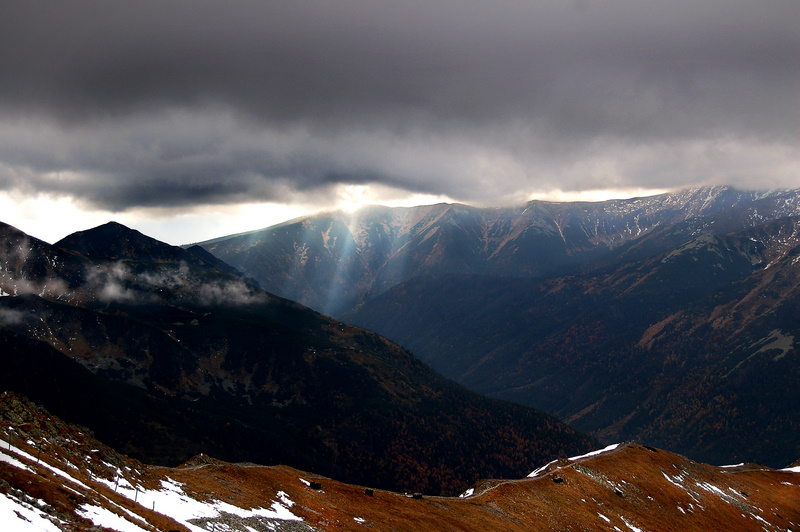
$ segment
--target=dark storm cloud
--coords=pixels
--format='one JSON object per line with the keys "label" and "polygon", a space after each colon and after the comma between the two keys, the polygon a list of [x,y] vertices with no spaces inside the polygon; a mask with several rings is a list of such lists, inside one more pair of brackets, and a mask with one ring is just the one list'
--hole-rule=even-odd
{"label": "dark storm cloud", "polygon": [[336,183],[384,183],[405,190],[447,194],[464,201],[511,198],[532,190],[558,187],[575,190],[613,186],[671,187],[703,180],[727,180],[743,186],[789,185],[787,175],[797,176],[798,72],[800,12],[794,0],[646,2],[627,0],[557,2],[413,1],[152,1],[41,2],[15,1],[0,16],[0,183],[3,187],[67,194],[114,209],[137,205],[174,205],[266,199],[279,201],[287,191],[312,194]]}

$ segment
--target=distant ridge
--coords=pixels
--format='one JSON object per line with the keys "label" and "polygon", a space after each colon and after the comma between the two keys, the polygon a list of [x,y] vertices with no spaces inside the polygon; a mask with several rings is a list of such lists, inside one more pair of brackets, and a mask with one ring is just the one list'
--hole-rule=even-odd
{"label": "distant ridge", "polygon": [[483,274],[522,277],[534,277],[564,273],[605,255],[657,229],[737,208],[756,208],[761,221],[800,213],[800,194],[792,190],[741,191],[724,186],[687,189],[680,192],[632,199],[566,203],[532,201],[519,207],[481,209],[459,204],[442,204],[405,208],[367,207],[354,213],[334,212],[307,216],[260,230],[201,242],[201,246],[254,279],[267,290],[330,315],[340,315],[395,285],[419,276],[449,274]]}
{"label": "distant ridge", "polygon": [[249,235],[256,234],[268,229],[296,223],[308,217],[308,215],[303,215],[283,222],[262,228],[222,236],[198,242],[181,245],[180,247],[187,248],[194,246],[198,246],[202,247],[226,240],[230,238],[249,236]]}

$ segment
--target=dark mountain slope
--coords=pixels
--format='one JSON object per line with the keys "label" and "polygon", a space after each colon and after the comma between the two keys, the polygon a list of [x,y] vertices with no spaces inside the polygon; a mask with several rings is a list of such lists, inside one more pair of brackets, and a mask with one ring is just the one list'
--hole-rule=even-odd
{"label": "dark mountain slope", "polygon": [[[794,338],[800,338],[800,246],[798,220],[781,224],[783,231],[771,231],[775,243],[765,249],[763,266],[746,278],[723,289],[682,312],[672,313],[646,330],[638,344],[647,354],[655,354],[675,365],[694,367],[694,371],[677,376],[671,390],[646,409],[639,409],[631,418],[631,425],[639,424],[644,416],[651,418],[641,435],[670,445],[675,438],[669,431],[690,421],[691,429],[703,440],[702,446],[734,450],[742,444],[763,449],[764,455],[774,454],[785,457],[783,449],[800,448],[797,437],[800,430],[800,396],[796,383],[800,381],[800,366]],[[722,430],[742,434],[737,440],[708,441],[708,435]]]}
{"label": "dark mountain slope", "polygon": [[184,259],[188,256],[183,250],[161,242],[116,222],[109,222],[95,228],[74,233],[55,243],[53,247],[69,249],[89,257],[113,260],[128,259],[154,261],[175,261]]}
{"label": "dark mountain slope", "polygon": [[[395,339],[437,369],[476,390],[542,408],[608,441],[632,437],[712,462],[735,462],[747,455],[766,464],[783,465],[800,452],[800,441],[796,437],[800,413],[796,380],[799,366],[793,338],[800,336],[798,279],[799,218],[789,218],[763,224],[749,230],[726,235],[706,232],[657,257],[565,277],[537,280],[472,277],[419,278],[398,286],[366,304],[347,318]],[[772,357],[762,354],[776,348]]]}
{"label": "dark mountain slope", "polygon": [[[186,250],[162,243],[131,230],[129,236],[124,236],[124,227],[113,223],[99,228],[75,234],[61,241],[65,245],[72,245],[75,249],[52,245],[30,236],[6,224],[0,224],[0,293],[14,295],[36,294],[47,299],[56,300],[76,305],[92,304],[96,306],[115,302],[164,303],[179,303],[183,300],[198,300],[212,301],[237,295],[242,300],[255,296],[265,301],[272,296],[258,290],[252,282],[241,278],[235,270],[202,250],[194,249]],[[109,244],[109,232],[122,240],[124,244]]]}
{"label": "dark mountain slope", "polygon": [[55,243],[53,247],[70,250],[89,258],[111,261],[121,261],[177,263],[185,262],[190,265],[213,269],[237,275],[241,275],[237,270],[209,253],[199,246],[191,246],[186,249],[166,244],[116,222],[109,222],[95,228],[74,233]]}
{"label": "dark mountain slope", "polygon": [[[134,235],[127,242],[123,258],[98,259],[104,234],[88,232],[77,239],[64,239],[92,257],[39,243],[7,270],[2,286],[6,292],[30,264],[50,263],[53,257],[70,256],[72,267],[47,269],[24,280],[38,286],[56,281],[71,288],[52,299],[33,294],[0,298],[0,338],[6,343],[4,385],[36,398],[68,419],[85,424],[119,448],[148,461],[173,464],[198,452],[210,452],[227,460],[289,463],[339,478],[384,487],[454,493],[481,476],[517,476],[544,459],[587,449],[593,443],[553,418],[531,409],[482,397],[439,376],[408,353],[376,334],[332,320],[293,302],[275,297],[212,265],[187,262],[183,249],[157,251],[157,260],[146,252],[161,247]],[[97,406],[85,408],[94,399]]]}
{"label": "dark mountain slope", "polygon": [[18,295],[33,293],[53,299],[74,297],[73,291],[86,283],[85,273],[87,261],[75,253],[55,248],[47,243],[30,236],[7,224],[0,222],[0,294]]}

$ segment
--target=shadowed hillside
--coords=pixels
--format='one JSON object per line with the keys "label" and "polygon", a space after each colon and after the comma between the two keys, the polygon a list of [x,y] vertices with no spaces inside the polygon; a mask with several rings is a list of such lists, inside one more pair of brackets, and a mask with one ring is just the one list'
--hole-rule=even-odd
{"label": "shadowed hillside", "polygon": [[[407,352],[378,335],[323,316],[295,303],[269,294],[217,265],[114,224],[64,239],[76,249],[53,247],[6,226],[0,283],[4,292],[18,295],[0,298],[1,386],[27,395],[66,419],[86,425],[115,448],[149,462],[174,465],[202,451],[227,460],[290,464],[352,482],[370,482],[377,487],[456,493],[481,476],[519,476],[540,461],[589,449],[595,442],[542,412],[501,401],[486,399],[438,375]],[[104,246],[109,228],[123,245],[118,252]]]}
{"label": "shadowed hillside", "polygon": [[[593,268],[585,273],[541,279],[514,279],[480,276],[417,277],[364,304],[346,319],[384,334],[410,349],[437,370],[479,392],[539,407],[606,441],[636,439],[718,464],[753,459],[779,468],[800,455],[800,398],[795,384],[800,377],[795,338],[800,337],[797,318],[800,301],[800,218],[792,217],[764,223],[747,230],[725,233],[726,223],[699,231],[691,239],[652,257]],[[684,232],[684,226],[653,233],[638,242],[643,246],[651,239],[664,243],[664,233]]]}

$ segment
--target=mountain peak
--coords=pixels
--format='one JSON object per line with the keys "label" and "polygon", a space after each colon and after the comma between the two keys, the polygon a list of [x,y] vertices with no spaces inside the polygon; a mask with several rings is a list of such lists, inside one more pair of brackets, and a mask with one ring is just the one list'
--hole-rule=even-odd
{"label": "mountain peak", "polygon": [[80,253],[88,257],[115,260],[125,259],[150,260],[174,260],[178,248],[169,245],[147,236],[138,231],[113,221],[91,229],[74,233],[57,242],[55,246]]}

